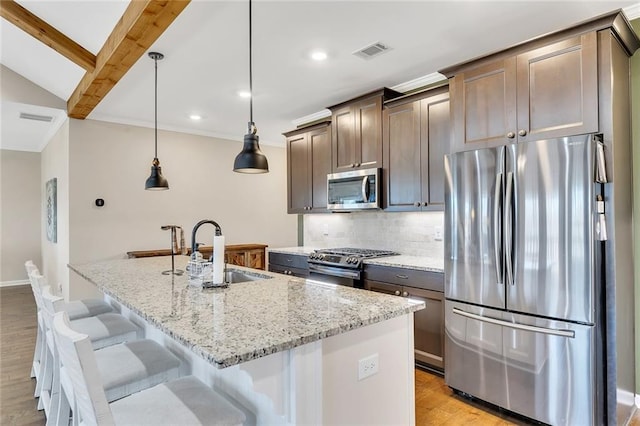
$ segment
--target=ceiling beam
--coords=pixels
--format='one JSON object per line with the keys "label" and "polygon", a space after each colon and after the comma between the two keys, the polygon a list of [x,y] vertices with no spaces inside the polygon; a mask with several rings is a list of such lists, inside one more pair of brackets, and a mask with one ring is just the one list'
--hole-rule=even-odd
{"label": "ceiling beam", "polygon": [[132,0],[128,7],[98,54],[94,71],[86,73],[67,102],[68,117],[82,119],[86,118],[99,103],[185,8],[191,0]]}
{"label": "ceiling beam", "polygon": [[95,70],[96,60],[96,56],[56,29],[17,3],[13,0],[2,0],[0,3],[0,15],[5,19],[35,38],[64,56],[89,72]]}

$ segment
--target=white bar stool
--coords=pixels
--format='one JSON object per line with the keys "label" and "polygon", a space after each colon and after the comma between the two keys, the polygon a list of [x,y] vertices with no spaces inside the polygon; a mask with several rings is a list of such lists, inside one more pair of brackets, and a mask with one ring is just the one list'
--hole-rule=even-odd
{"label": "white bar stool", "polygon": [[74,412],[78,414],[77,423],[96,425],[241,425],[246,419],[244,413],[235,407],[227,400],[193,376],[188,376],[162,384],[110,403],[107,399],[101,381],[95,353],[87,336],[76,332],[72,329],[65,313],[61,312],[55,315],[53,322],[53,330],[61,361],[68,371],[75,395]]}

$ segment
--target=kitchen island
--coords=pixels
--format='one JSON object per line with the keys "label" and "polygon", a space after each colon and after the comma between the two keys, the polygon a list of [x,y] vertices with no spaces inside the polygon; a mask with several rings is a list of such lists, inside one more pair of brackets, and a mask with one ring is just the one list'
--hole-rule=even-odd
{"label": "kitchen island", "polygon": [[[96,286],[125,315],[144,328],[147,337],[158,340],[186,360],[185,373],[191,373],[235,400],[246,413],[250,424],[414,424],[413,313],[425,306],[422,302],[238,267],[232,269],[248,273],[255,281],[232,283],[228,288],[206,289],[189,284],[187,276],[164,276],[160,272],[170,268],[170,257],[118,259],[68,267]],[[185,269],[187,257],[177,256],[176,268]],[[364,366],[371,376],[358,380]]]}

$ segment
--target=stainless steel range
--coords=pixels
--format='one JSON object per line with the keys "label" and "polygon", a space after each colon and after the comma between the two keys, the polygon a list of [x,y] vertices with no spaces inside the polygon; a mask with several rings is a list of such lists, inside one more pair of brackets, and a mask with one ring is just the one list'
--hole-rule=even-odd
{"label": "stainless steel range", "polygon": [[310,278],[320,281],[353,287],[363,288],[362,276],[363,266],[363,261],[366,259],[398,255],[396,252],[385,250],[377,250],[357,248],[336,248],[334,249],[319,249],[309,255],[308,261]]}

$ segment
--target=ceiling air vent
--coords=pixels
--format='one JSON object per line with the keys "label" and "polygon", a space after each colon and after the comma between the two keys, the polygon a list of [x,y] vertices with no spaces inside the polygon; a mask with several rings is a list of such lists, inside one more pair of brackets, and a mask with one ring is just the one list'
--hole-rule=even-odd
{"label": "ceiling air vent", "polygon": [[377,42],[372,44],[353,52],[353,54],[362,58],[366,59],[370,59],[383,53],[391,49],[390,47],[380,42]]}
{"label": "ceiling air vent", "polygon": [[33,120],[35,121],[52,122],[54,117],[50,116],[33,114],[21,112],[19,116],[22,119]]}

